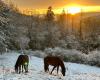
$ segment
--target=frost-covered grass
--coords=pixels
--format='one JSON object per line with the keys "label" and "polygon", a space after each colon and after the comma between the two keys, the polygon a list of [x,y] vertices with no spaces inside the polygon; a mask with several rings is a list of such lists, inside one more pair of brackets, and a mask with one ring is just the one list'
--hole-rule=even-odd
{"label": "frost-covered grass", "polygon": [[[38,58],[33,56],[29,56],[30,60],[29,67],[29,73],[25,74],[26,73],[21,74],[23,73],[19,74],[16,74],[14,70],[14,67],[17,57],[21,54],[17,53],[11,52],[13,53],[8,53],[1,55],[0,56],[0,80],[100,80],[100,68],[88,66],[89,65],[85,65],[73,63],[67,63],[65,62],[66,71],[66,75],[64,78],[61,74],[59,70],[59,74],[57,76],[56,71],[52,73],[54,74],[52,75],[48,74],[50,73],[45,73],[44,70],[43,58]],[[52,68],[50,65],[50,69]]]}

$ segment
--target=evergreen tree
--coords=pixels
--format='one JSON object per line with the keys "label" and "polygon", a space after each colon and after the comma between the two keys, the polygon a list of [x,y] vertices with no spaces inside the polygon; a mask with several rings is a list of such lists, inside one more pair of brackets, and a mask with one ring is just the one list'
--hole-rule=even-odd
{"label": "evergreen tree", "polygon": [[54,11],[53,13],[52,8],[53,7],[49,6],[47,11],[46,18],[47,21],[53,21],[54,19]]}

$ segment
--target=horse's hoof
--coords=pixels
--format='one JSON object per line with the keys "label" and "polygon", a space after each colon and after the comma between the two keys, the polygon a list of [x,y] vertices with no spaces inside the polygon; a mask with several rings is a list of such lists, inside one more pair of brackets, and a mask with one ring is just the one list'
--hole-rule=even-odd
{"label": "horse's hoof", "polygon": [[21,73],[20,71],[19,74]]}
{"label": "horse's hoof", "polygon": [[28,71],[24,72],[27,73],[28,73]]}

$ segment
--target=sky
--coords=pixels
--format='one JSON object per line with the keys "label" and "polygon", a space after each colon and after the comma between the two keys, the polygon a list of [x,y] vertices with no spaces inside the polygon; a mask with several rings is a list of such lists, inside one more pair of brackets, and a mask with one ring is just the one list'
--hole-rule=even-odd
{"label": "sky", "polygon": [[[84,6],[89,8],[88,10],[96,10],[96,11],[100,10],[100,0],[5,0],[3,1],[10,2],[11,2],[15,4],[16,6],[17,4],[17,6],[20,10],[31,9],[47,9],[49,5],[50,6],[51,6],[56,9],[63,8],[67,8],[67,6],[73,6],[73,4],[79,6]],[[90,8],[88,7],[92,7]]]}

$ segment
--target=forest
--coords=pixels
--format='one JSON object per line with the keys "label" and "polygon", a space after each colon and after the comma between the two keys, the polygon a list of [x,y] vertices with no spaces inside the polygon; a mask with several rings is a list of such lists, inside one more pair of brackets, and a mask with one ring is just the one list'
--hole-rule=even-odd
{"label": "forest", "polygon": [[[19,51],[28,53],[34,51],[38,52],[37,56],[41,56],[41,54],[39,54],[39,51],[45,53],[42,55],[47,55],[45,54],[52,55],[57,55],[63,57],[64,60],[67,61],[82,63],[87,64],[100,66],[99,62],[100,62],[99,57],[100,59],[100,52],[99,54],[100,48],[100,14],[99,12],[93,13],[79,13],[75,15],[67,14],[62,8],[62,13],[60,14],[55,14],[53,11],[53,7],[51,6],[47,7],[47,13],[45,14],[40,14],[30,15],[22,14],[14,4],[10,4],[8,5],[4,3],[4,2],[0,0],[0,54],[3,54],[4,52],[15,51]],[[98,15],[89,16],[91,15],[89,14],[95,14],[98,13]]]}

